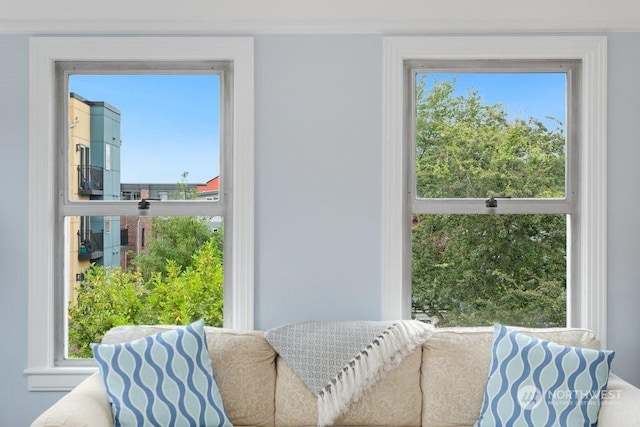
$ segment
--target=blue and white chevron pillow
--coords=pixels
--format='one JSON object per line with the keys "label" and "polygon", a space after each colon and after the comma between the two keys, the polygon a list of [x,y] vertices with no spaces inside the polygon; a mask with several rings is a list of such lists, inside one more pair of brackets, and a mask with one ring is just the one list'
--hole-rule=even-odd
{"label": "blue and white chevron pillow", "polygon": [[532,337],[508,329],[502,325],[496,325],[495,329],[491,362],[480,416],[474,427],[523,426],[596,426],[602,396],[605,391],[614,352],[571,347]]}
{"label": "blue and white chevron pillow", "polygon": [[92,349],[106,388],[108,399],[111,403],[116,427],[143,426],[199,426],[232,426],[225,412],[221,396],[214,378],[205,337],[203,319],[189,325],[126,343],[114,344],[92,344]]}

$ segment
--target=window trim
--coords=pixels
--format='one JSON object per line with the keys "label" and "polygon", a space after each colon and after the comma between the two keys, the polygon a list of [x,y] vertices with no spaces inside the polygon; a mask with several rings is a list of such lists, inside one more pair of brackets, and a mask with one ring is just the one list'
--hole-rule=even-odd
{"label": "window trim", "polygon": [[227,225],[232,233],[231,262],[224,273],[230,275],[231,289],[225,289],[225,327],[248,330],[254,329],[254,68],[253,37],[32,37],[30,41],[29,150],[29,217],[28,311],[28,359],[25,373],[28,378],[28,388],[32,391],[68,391],[94,371],[96,367],[58,367],[54,361],[54,325],[55,317],[54,300],[55,196],[56,192],[55,111],[55,61],[232,61],[234,67],[232,165],[233,195],[231,199],[233,217]]}
{"label": "window trim", "polygon": [[570,317],[568,326],[588,328],[595,332],[606,348],[606,76],[606,37],[538,36],[435,37],[388,37],[384,39],[383,54],[383,126],[381,269],[381,317],[385,320],[410,317],[411,290],[410,265],[411,256],[406,229],[410,211],[407,190],[407,171],[410,167],[406,153],[407,121],[406,100],[410,93],[405,81],[405,61],[446,59],[469,60],[503,59],[507,60],[530,59],[579,59],[582,63],[580,113],[581,152],[578,203],[580,212],[578,216],[581,243],[576,248],[579,261],[578,278],[569,281],[575,283],[567,308]]}

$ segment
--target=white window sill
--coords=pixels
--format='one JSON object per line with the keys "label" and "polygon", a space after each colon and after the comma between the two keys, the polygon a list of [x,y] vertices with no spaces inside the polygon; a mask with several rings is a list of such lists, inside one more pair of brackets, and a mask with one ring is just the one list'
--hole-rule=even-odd
{"label": "white window sill", "polygon": [[43,368],[30,368],[25,370],[24,373],[28,378],[28,391],[70,391],[85,379],[97,371],[97,367],[45,367]]}

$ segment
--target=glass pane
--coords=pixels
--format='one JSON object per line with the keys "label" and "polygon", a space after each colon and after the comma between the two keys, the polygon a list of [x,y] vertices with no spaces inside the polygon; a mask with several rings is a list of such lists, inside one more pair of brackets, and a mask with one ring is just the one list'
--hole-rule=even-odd
{"label": "glass pane", "polygon": [[416,193],[418,198],[484,198],[493,196],[525,198],[563,198],[565,193],[566,115],[566,73],[418,73],[416,77],[416,145],[415,149]]}
{"label": "glass pane", "polygon": [[412,307],[414,317],[442,326],[490,325],[496,322],[534,327],[566,326],[566,237],[567,217],[563,215],[414,215],[412,225]]}
{"label": "glass pane", "polygon": [[170,200],[218,200],[220,177],[220,76],[216,74],[201,75],[71,75],[69,79],[70,160],[69,181],[69,200],[133,200],[143,198]]}
{"label": "glass pane", "polygon": [[[114,326],[138,324],[186,324],[201,318],[205,319],[207,325],[223,326],[223,217],[198,217],[188,216],[174,217],[76,216],[65,218],[66,278],[65,291],[68,303],[67,320],[67,358],[92,358],[90,343],[100,341],[104,333]],[[105,233],[106,223],[110,223],[111,233]]]}

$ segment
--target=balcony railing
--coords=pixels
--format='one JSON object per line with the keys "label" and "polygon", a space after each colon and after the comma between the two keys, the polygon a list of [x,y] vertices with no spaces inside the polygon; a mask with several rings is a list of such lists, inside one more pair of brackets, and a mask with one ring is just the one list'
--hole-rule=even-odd
{"label": "balcony railing", "polygon": [[103,250],[104,246],[104,235],[102,231],[96,232],[89,230],[78,230],[78,260],[94,260],[102,257],[104,254]]}
{"label": "balcony railing", "polygon": [[85,195],[102,195],[104,187],[103,180],[104,173],[103,168],[89,165],[80,165],[77,167],[78,171],[78,193]]}

